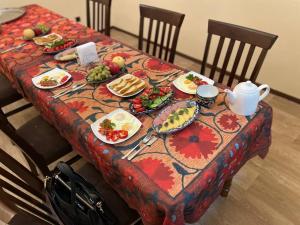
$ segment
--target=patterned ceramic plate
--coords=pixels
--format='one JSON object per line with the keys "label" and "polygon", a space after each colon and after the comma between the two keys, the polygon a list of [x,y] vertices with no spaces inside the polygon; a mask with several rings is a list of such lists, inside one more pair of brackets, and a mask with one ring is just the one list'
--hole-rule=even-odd
{"label": "patterned ceramic plate", "polygon": [[58,87],[64,84],[70,80],[72,76],[67,72],[61,69],[57,68],[56,68],[37,76],[32,78],[32,81],[35,86],[41,89],[50,89]]}
{"label": "patterned ceramic plate", "polygon": [[[150,109],[146,109],[145,111],[139,112],[136,111],[133,105],[134,105],[134,103],[130,103],[129,107],[131,112],[133,113],[131,114],[138,115],[151,113],[157,110],[162,108],[167,105],[172,101],[174,94],[173,90],[172,92],[171,90],[168,94],[168,98],[160,104],[155,107],[156,108]],[[139,97],[140,96],[136,97],[139,98]]]}
{"label": "patterned ceramic plate", "polygon": [[[136,117],[126,111],[122,109],[118,109],[106,115],[99,119],[91,125],[91,128],[96,137],[102,141],[103,142],[110,144],[117,144],[125,141],[132,137],[140,128],[142,124]],[[120,139],[115,142],[106,140],[108,139],[103,135],[99,132],[100,124],[104,119],[109,119],[116,126],[114,130],[127,130],[128,132],[128,136],[124,139]]]}
{"label": "patterned ceramic plate", "polygon": [[[177,102],[163,109],[155,119],[154,118],[153,124],[153,128],[157,133],[162,134],[170,134],[179,131],[183,129],[189,125],[196,119],[200,112],[200,107],[197,103],[196,101],[192,101],[188,100],[190,101],[183,101]],[[171,127],[166,130],[161,130],[165,124]],[[195,107],[194,111],[193,107]]]}

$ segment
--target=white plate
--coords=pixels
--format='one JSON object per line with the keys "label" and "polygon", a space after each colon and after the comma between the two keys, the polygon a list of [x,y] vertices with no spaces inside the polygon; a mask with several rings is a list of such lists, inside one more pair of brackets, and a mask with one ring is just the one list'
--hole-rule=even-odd
{"label": "white plate", "polygon": [[[118,78],[119,79],[116,79],[106,85],[109,91],[115,95],[121,97],[129,97],[137,95],[139,93],[144,90],[146,86],[145,86],[140,90],[134,93],[135,94],[127,95],[121,95],[113,90],[113,88],[112,90],[109,86],[113,84],[119,80],[126,77],[133,76],[135,75],[127,74],[123,76]],[[142,79],[141,81],[145,84],[145,83]]]}
{"label": "white plate", "polygon": [[63,39],[62,36],[56,33],[50,33],[50,34],[43,36],[37,37],[35,37],[39,39],[41,38],[45,38],[51,35],[55,34],[57,37],[56,39],[51,42],[43,43],[38,42],[34,39],[36,38],[33,38],[34,43],[38,45],[44,46],[48,44],[50,44],[56,41]]}
{"label": "white plate", "polygon": [[193,71],[191,71],[187,73],[180,76],[176,79],[173,82],[174,86],[181,91],[188,94],[196,94],[196,88],[195,90],[191,90],[187,88],[183,85],[181,81],[188,75],[191,74],[200,78],[204,81],[206,81],[208,84],[213,85],[214,83],[214,81],[205,76],[202,75]]}
{"label": "white plate", "polygon": [[61,52],[60,52],[55,55],[54,54],[54,59],[58,61],[69,61],[73,60],[77,58],[77,56],[75,56],[75,58],[63,60],[60,59],[61,55],[62,55],[73,52],[75,51],[76,53],[76,48],[70,48],[65,50]]}
{"label": "white plate", "polygon": [[[41,89],[50,89],[58,87],[64,84],[69,81],[72,76],[67,72],[61,69],[57,68],[56,68],[37,76],[32,78],[32,81],[35,86]],[[53,77],[57,77],[57,80],[59,80],[58,84],[54,86],[41,86],[40,83],[41,79],[45,77],[46,76]],[[60,81],[64,76],[68,76],[68,79],[66,80],[62,83]]]}
{"label": "white plate", "polygon": [[[96,137],[102,141],[108,144],[117,144],[125,141],[132,137],[140,128],[142,124],[136,117],[126,111],[122,109],[118,109],[104,116],[96,121],[92,124],[91,123],[91,128]],[[128,137],[124,139],[120,139],[116,142],[108,141],[105,136],[99,133],[100,123],[105,119],[110,119],[114,124],[115,122],[116,126],[115,130],[119,130],[121,126],[125,124],[125,123],[132,124],[133,124],[133,128],[129,130],[128,135]],[[124,119],[118,122],[117,122],[115,118],[117,114],[121,114],[124,115]]]}

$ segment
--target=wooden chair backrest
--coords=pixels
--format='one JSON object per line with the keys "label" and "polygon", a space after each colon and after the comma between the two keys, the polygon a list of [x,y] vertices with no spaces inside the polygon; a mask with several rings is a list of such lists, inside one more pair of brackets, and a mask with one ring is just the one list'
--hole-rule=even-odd
{"label": "wooden chair backrest", "polygon": [[17,213],[24,213],[30,216],[40,217],[46,220],[50,224],[56,223],[56,222],[51,215],[50,209],[46,206],[45,201],[45,196],[43,193],[43,182],[36,176],[6,152],[0,148],[0,160],[1,164],[0,169],[0,198],[2,202]]}
{"label": "wooden chair backrest", "polygon": [[[140,4],[140,16],[139,39],[139,49],[144,51],[150,54],[150,47],[154,20],[156,20],[155,36],[153,44],[152,55],[160,58],[172,63],[174,62],[177,44],[181,26],[183,22],[185,15],[180,13],[168,10],[150,6]],[[148,32],[146,40],[146,48],[147,49],[143,50],[144,35],[144,26],[145,18],[149,18],[150,22],[149,23]],[[158,40],[160,34],[160,29],[161,32],[160,40]],[[172,32],[173,34],[173,40],[171,40]],[[164,58],[163,55],[163,50],[165,50]],[[175,31],[173,33],[173,28],[175,27]],[[157,51],[157,47],[159,47],[159,51]],[[167,40],[165,38],[167,34]],[[161,28],[161,24],[162,26],[162,31]]]}
{"label": "wooden chair backrest", "polygon": [[[238,41],[240,43],[233,64],[229,77],[227,84],[229,87],[232,85],[234,78],[238,78],[239,82],[244,81],[255,49],[260,47],[261,51],[251,74],[250,79],[254,83],[256,80],[258,75],[268,51],[273,45],[278,37],[278,36],[268,33],[244,27],[227,23],[217,21],[213,20],[208,20],[208,33],[202,64],[200,73],[205,75],[205,70],[207,66],[207,61],[209,53],[212,38],[213,34],[219,36],[219,39],[216,51],[213,60],[213,62],[209,76],[212,80],[214,78],[224,43],[225,39],[227,38],[230,40],[225,56],[218,81],[221,84],[227,71],[227,67],[231,57],[235,43]],[[236,73],[246,44],[250,45],[242,71],[239,77]]]}
{"label": "wooden chair backrest", "polygon": [[99,32],[105,33],[108,36],[110,36],[111,16],[111,4],[112,0],[86,0],[87,26]]}

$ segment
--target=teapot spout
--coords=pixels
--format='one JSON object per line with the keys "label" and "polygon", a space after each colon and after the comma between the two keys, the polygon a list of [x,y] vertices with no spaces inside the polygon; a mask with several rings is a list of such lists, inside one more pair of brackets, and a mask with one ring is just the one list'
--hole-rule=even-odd
{"label": "teapot spout", "polygon": [[227,94],[227,98],[230,104],[234,104],[235,101],[237,97],[236,94],[231,91],[232,90],[227,89],[225,90],[224,90]]}

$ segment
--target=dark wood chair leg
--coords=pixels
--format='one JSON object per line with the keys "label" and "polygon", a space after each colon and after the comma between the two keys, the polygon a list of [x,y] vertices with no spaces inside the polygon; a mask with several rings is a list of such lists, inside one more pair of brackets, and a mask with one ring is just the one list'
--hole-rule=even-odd
{"label": "dark wood chair leg", "polygon": [[227,197],[229,193],[232,182],[232,179],[234,178],[229,178],[231,179],[226,180],[224,184],[223,188],[220,194],[222,197]]}

